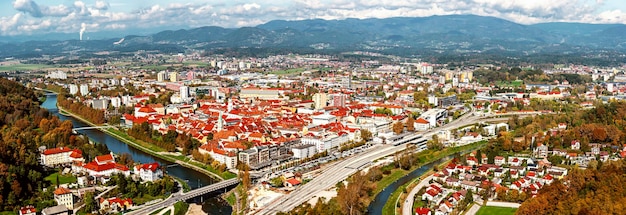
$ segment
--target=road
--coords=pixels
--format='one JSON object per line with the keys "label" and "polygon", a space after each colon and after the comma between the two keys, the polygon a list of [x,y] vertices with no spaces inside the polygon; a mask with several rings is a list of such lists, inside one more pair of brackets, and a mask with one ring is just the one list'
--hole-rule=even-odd
{"label": "road", "polygon": [[403,205],[402,212],[403,215],[409,215],[413,214],[413,207],[414,198],[418,191],[422,189],[422,187],[427,186],[429,181],[434,177],[430,174],[429,176],[420,181],[417,186],[414,187],[409,193]]}
{"label": "road", "polygon": [[[393,154],[397,151],[405,150],[406,146],[402,145],[395,146],[389,145],[380,145],[371,148],[360,154],[332,164],[328,167],[319,175],[309,182],[297,188],[289,194],[280,197],[259,210],[251,213],[262,214],[274,214],[281,211],[289,211],[307,201],[321,191],[334,186],[339,182],[344,180],[349,176],[355,173],[358,169],[346,168],[352,164],[362,163],[364,161],[372,161]],[[423,138],[429,139],[435,134],[442,130],[456,128],[474,124],[478,122],[499,121],[507,120],[509,118],[484,119],[479,116],[475,116],[469,113],[450,123],[440,127],[430,130],[423,134]]]}

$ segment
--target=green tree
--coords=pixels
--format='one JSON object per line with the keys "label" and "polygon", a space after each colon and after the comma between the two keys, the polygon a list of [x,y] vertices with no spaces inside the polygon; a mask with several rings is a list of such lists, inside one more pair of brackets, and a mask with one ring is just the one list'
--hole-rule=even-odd
{"label": "green tree", "polygon": [[275,187],[283,187],[284,185],[284,180],[280,177],[275,177],[270,180],[270,184]]}
{"label": "green tree", "polygon": [[97,210],[98,209],[97,204],[94,198],[94,193],[92,192],[88,192],[84,195],[83,200],[84,198],[84,206],[83,211],[87,213],[92,213],[92,212]]}

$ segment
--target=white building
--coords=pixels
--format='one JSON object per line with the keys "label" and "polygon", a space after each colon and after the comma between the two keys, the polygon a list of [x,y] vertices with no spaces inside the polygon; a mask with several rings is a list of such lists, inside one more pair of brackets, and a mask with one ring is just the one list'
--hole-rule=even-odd
{"label": "white building", "polygon": [[187,100],[189,97],[189,87],[187,86],[182,86],[179,88],[180,94],[180,96],[182,100]]}
{"label": "white building", "polygon": [[238,161],[238,158],[235,152],[222,149],[219,148],[211,145],[212,144],[205,144],[199,147],[199,152],[203,154],[209,154],[214,160],[219,162],[225,164],[228,169],[235,169]]}
{"label": "white building", "polygon": [[89,86],[86,84],[81,84],[80,87],[80,92],[82,96],[85,96],[89,94]]}
{"label": "white building", "polygon": [[134,171],[136,175],[139,175],[142,181],[151,181],[151,182],[159,180],[163,177],[163,172],[161,169],[159,164],[155,162],[155,163],[142,164],[142,165],[135,166]]}
{"label": "white building", "polygon": [[338,135],[333,133],[326,133],[328,134],[323,134],[318,136],[312,135],[307,135],[301,138],[301,143],[304,144],[315,145],[316,149],[318,153],[321,152],[328,150],[332,148],[339,147],[340,145],[349,141],[348,135],[346,134],[342,135]]}
{"label": "white building", "polygon": [[69,86],[69,90],[70,94],[75,95],[78,93],[78,86],[75,84],[70,84]]}
{"label": "white building", "polygon": [[442,120],[447,117],[447,110],[443,109],[433,108],[423,113],[420,117],[423,118],[429,122],[431,127],[435,127],[437,126],[437,122],[438,120]]}
{"label": "white building", "polygon": [[163,82],[167,80],[167,73],[166,71],[162,71],[158,73],[157,74],[157,81],[159,82]]}
{"label": "white building", "polygon": [[53,79],[60,79],[64,80],[67,79],[67,73],[66,73],[62,71],[52,71],[54,72],[49,72],[47,76],[46,74],[46,78]]}
{"label": "white building", "polygon": [[293,157],[299,159],[303,158],[307,158],[311,157],[316,153],[316,149],[315,145],[308,145],[304,144],[306,145],[301,145],[292,147]]}
{"label": "white building", "polygon": [[422,74],[432,74],[433,72],[433,67],[431,66],[426,65],[422,66],[421,70]]}
{"label": "white building", "polygon": [[65,147],[60,147],[51,149],[44,150],[41,154],[41,161],[42,165],[49,166],[68,164],[72,163],[74,161],[83,161],[82,155],[82,151]]}
{"label": "white building", "polygon": [[325,114],[321,115],[317,115],[312,117],[312,124],[316,126],[319,125],[324,125],[329,123],[336,122],[337,120],[336,116],[328,114]]}
{"label": "white building", "polygon": [[54,198],[56,201],[58,205],[62,205],[66,207],[67,209],[72,210],[74,209],[74,196],[72,192],[68,188],[62,187],[58,187],[54,192]]}

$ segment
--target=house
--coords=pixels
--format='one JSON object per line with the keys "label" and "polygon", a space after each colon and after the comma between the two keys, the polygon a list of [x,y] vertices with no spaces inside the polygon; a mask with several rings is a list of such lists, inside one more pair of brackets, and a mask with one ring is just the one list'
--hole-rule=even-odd
{"label": "house", "polygon": [[504,176],[504,175],[506,172],[506,170],[501,168],[497,169],[494,172],[494,176],[496,177],[500,177]]}
{"label": "house", "polygon": [[53,192],[54,194],[54,198],[58,205],[62,205],[66,207],[68,209],[73,210],[74,208],[74,196],[72,192],[67,188],[63,187],[59,187]]}
{"label": "house", "polygon": [[580,141],[576,140],[573,140],[571,143],[571,149],[574,150],[580,150],[581,145]]}
{"label": "house", "polygon": [[567,128],[567,124],[565,123],[559,123],[558,126],[559,129],[565,130]]}
{"label": "house", "polygon": [[432,214],[430,209],[428,208],[420,207],[415,209],[415,215],[430,215]]}
{"label": "house", "polygon": [[63,205],[58,205],[52,207],[46,208],[42,210],[42,215],[70,215],[72,214],[72,210],[69,209]]}
{"label": "house", "polygon": [[496,156],[494,159],[494,164],[498,166],[501,166],[505,164],[505,158],[501,156]]}
{"label": "house", "polygon": [[37,214],[37,210],[34,206],[30,205],[23,207],[21,207],[19,211],[19,215],[35,215]]}
{"label": "house", "polygon": [[514,158],[509,158],[509,164],[512,166],[521,166],[522,162],[522,160],[516,157],[512,157]]}
{"label": "house", "polygon": [[459,179],[451,177],[447,177],[445,180],[446,185],[453,187],[456,187],[460,185],[459,181],[460,181]]}
{"label": "house", "polygon": [[122,199],[115,197],[114,197],[106,199],[102,198],[100,200],[100,210],[103,211],[124,211],[132,207],[133,203],[132,199]]}
{"label": "house", "polygon": [[288,187],[294,187],[302,183],[298,180],[294,178],[290,178],[285,181],[285,185],[283,186]]}
{"label": "house", "polygon": [[482,135],[478,134],[480,133],[472,132],[467,132],[465,136],[461,137],[461,141],[463,144],[467,144],[475,142],[482,140]]}
{"label": "house", "polygon": [[549,174],[545,176],[544,175],[543,180],[542,178],[544,184],[551,184],[554,180],[554,178],[550,175]]}
{"label": "house", "polygon": [[470,190],[477,191],[476,187],[477,185],[477,183],[476,182],[464,180],[464,181],[461,182],[461,187],[466,190]]}
{"label": "house", "polygon": [[478,165],[478,159],[477,159],[473,156],[471,156],[466,159],[468,165],[471,166]]}
{"label": "house", "polygon": [[151,182],[161,179],[163,176],[163,172],[160,167],[160,165],[156,162],[152,163],[151,163],[139,165],[135,166],[135,174],[138,174],[143,181],[153,181]]}
{"label": "house", "polygon": [[519,174],[517,170],[511,170],[510,173],[511,178],[515,179],[519,178]]}
{"label": "house", "polygon": [[416,119],[414,123],[414,126],[415,130],[420,131],[424,131],[429,129],[430,127],[430,123],[426,120],[425,119],[420,117],[421,118]]}

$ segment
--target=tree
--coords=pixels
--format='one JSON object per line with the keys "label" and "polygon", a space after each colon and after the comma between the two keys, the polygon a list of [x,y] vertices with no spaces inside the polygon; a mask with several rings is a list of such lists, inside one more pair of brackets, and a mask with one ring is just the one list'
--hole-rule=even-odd
{"label": "tree", "polygon": [[284,183],[284,180],[280,177],[275,177],[270,180],[270,184],[274,187],[283,187]]}
{"label": "tree", "polygon": [[443,149],[444,146],[443,145],[439,140],[438,135],[437,136],[436,134],[432,136],[432,139],[427,142],[427,145],[428,149],[435,150],[439,150]]}
{"label": "tree", "polygon": [[414,117],[409,117],[406,122],[406,126],[408,132],[409,130],[410,132],[415,131],[414,122],[416,121],[412,118]]}
{"label": "tree", "polygon": [[403,123],[399,122],[397,122],[393,124],[393,128],[392,128],[394,133],[399,134],[403,133],[404,127]]}
{"label": "tree", "polygon": [[369,130],[365,129],[361,129],[360,131],[360,135],[361,139],[367,142],[367,141],[371,140],[372,136],[372,134]]}
{"label": "tree", "polygon": [[84,200],[84,206],[83,211],[87,213],[92,213],[92,212],[97,210],[98,208],[94,198],[94,193],[92,192],[86,192],[83,198]]}

